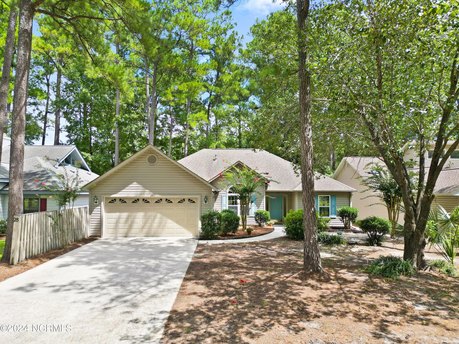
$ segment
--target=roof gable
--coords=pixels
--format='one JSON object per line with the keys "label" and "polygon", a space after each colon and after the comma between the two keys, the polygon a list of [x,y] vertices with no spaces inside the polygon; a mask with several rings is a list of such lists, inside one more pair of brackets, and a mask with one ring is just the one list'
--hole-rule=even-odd
{"label": "roof gable", "polygon": [[[250,168],[256,171],[265,178],[271,181],[268,187],[268,191],[298,191],[298,185],[301,185],[300,173],[296,170],[294,164],[278,156],[263,150],[257,149],[204,149],[178,161],[179,162],[206,180],[210,181],[236,163],[241,162]],[[350,192],[354,190],[346,185],[340,183],[335,185],[339,192]],[[326,186],[324,184],[318,183],[318,187]],[[317,189],[318,192],[323,190]]]}
{"label": "roof gable", "polygon": [[129,167],[130,163],[142,157],[147,152],[155,153],[159,155],[182,170],[186,172],[210,188],[215,189],[216,188],[198,175],[188,169],[176,161],[170,158],[158,149],[152,145],[148,145],[141,150],[119,164],[107,172],[84,186],[85,189],[91,189],[95,187],[115,173]]}

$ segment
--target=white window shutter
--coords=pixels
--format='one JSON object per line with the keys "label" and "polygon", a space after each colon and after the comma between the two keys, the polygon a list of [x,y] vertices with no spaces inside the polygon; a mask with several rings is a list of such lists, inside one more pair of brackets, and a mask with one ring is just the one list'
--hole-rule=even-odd
{"label": "white window shutter", "polygon": [[229,209],[228,208],[228,193],[226,191],[222,191],[220,192],[221,198],[221,210]]}

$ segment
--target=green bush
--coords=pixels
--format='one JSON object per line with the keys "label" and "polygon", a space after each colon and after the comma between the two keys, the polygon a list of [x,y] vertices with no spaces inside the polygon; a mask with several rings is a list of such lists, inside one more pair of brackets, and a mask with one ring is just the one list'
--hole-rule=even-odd
{"label": "green bush", "polygon": [[222,217],[220,213],[216,211],[209,211],[201,216],[201,238],[206,239],[212,239],[216,237],[221,231],[221,217]]}
{"label": "green bush", "polygon": [[454,265],[444,260],[434,260],[430,262],[427,264],[431,267],[435,268],[440,272],[445,274],[449,276],[456,277],[458,274],[456,269]]}
{"label": "green bush", "polygon": [[5,235],[7,230],[7,221],[5,220],[0,220],[0,235]]}
{"label": "green bush", "polygon": [[342,219],[344,223],[345,229],[350,229],[351,227],[352,222],[356,220],[358,215],[358,209],[353,207],[345,206],[346,207],[339,208],[337,212],[337,215]]}
{"label": "green bush", "polygon": [[288,238],[295,240],[304,240],[303,217],[303,210],[295,210],[297,211],[290,210],[284,220],[285,227],[285,231]]}
{"label": "green bush", "polygon": [[317,219],[317,228],[319,233],[322,232],[326,231],[329,227],[330,218],[320,217],[316,213]]}
{"label": "green bush", "polygon": [[373,275],[379,276],[387,278],[395,279],[401,276],[411,276],[415,274],[416,270],[411,262],[398,257],[390,256],[383,256],[373,261],[366,269],[367,272]]}
{"label": "green bush", "polygon": [[368,217],[360,221],[360,225],[361,229],[366,233],[368,237],[368,241],[370,245],[381,245],[384,235],[388,234],[390,230],[391,226],[389,222],[385,219],[374,216]]}
{"label": "green bush", "polygon": [[236,233],[239,227],[240,219],[238,215],[233,211],[228,209],[226,209],[221,212],[221,232],[224,234],[232,233]]}
{"label": "green bush", "polygon": [[262,227],[263,226],[268,222],[271,220],[269,211],[263,210],[257,210],[255,213],[255,220],[258,225]]}
{"label": "green bush", "polygon": [[344,237],[340,234],[334,234],[322,232],[321,232],[319,233],[318,234],[318,242],[324,245],[343,245],[347,244],[347,243]]}

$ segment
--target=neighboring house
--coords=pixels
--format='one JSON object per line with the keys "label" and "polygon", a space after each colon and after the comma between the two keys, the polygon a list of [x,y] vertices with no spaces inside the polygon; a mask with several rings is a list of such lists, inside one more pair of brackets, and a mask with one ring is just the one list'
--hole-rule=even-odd
{"label": "neighboring house", "polygon": [[[352,201],[353,206],[359,209],[359,219],[371,216],[377,216],[388,219],[387,210],[376,192],[370,191],[363,181],[368,177],[375,163],[383,167],[386,166],[381,159],[374,157],[348,157],[343,158],[334,174],[334,178],[358,190],[353,194]],[[453,154],[440,174],[434,190],[435,199],[433,204],[441,205],[446,211],[451,212],[455,207],[459,206],[459,150],[456,150]],[[409,145],[405,145],[405,159],[416,162],[416,154],[414,148]],[[429,167],[431,153],[429,150],[426,154],[426,167]],[[399,218],[399,223],[403,224],[403,213]]]}
{"label": "neighboring house", "polygon": [[[218,210],[227,209],[240,213],[240,207],[236,195],[231,193],[231,188],[226,187],[222,179],[225,172],[233,166],[246,165],[271,182],[266,187],[261,187],[252,197],[252,205],[249,216],[253,219],[254,212],[259,209],[268,209],[273,218],[281,220],[289,210],[301,209],[301,180],[291,163],[277,156],[262,150],[242,149],[204,149],[177,162],[169,158],[153,146],[148,146],[86,186],[90,193],[91,234],[105,237],[128,236],[198,236],[200,226],[200,215],[212,209]],[[337,208],[350,204],[351,194],[354,189],[329,177],[318,175],[316,181],[316,203],[321,216],[335,218]]]}
{"label": "neighboring house", "polygon": [[[26,145],[24,152],[24,213],[57,210],[58,204],[56,196],[58,192],[56,186],[62,184],[59,175],[63,176],[80,187],[81,187],[99,176],[92,172],[78,150],[75,146],[61,145],[52,146],[46,145],[42,146]],[[9,139],[4,140],[4,148],[2,154],[2,161],[0,169],[0,219],[6,219],[8,214],[8,189],[9,179],[8,166],[10,150],[9,149]],[[89,193],[86,191],[81,191],[72,206],[87,206],[89,203]]]}

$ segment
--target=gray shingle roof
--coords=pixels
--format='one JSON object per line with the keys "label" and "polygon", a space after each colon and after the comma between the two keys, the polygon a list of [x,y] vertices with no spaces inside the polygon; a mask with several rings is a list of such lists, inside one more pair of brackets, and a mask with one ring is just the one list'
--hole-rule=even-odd
{"label": "gray shingle roof", "polygon": [[367,176],[371,170],[373,165],[378,165],[384,167],[385,165],[383,161],[379,158],[375,157],[346,157],[342,159],[349,164],[360,176]]}
{"label": "gray shingle roof", "polygon": [[[41,146],[26,145],[24,152],[24,191],[46,191],[51,185],[56,184],[59,180],[58,175],[67,175],[70,180],[78,181],[78,185],[81,187],[98,177],[97,174],[70,165],[62,166],[57,164],[73,151],[77,148],[71,145]],[[2,163],[0,169],[0,179],[4,175],[8,178],[9,147],[3,150],[2,157]],[[3,189],[7,190],[7,186]]]}
{"label": "gray shingle roof", "polygon": [[[204,179],[209,181],[212,180],[229,167],[239,161],[271,180],[271,182],[268,187],[268,191],[301,191],[301,180],[299,174],[292,163],[266,151],[255,149],[204,149],[178,161],[180,163]],[[317,175],[315,190],[319,192],[324,191],[347,192],[355,191],[354,189],[329,177],[322,175]]]}

